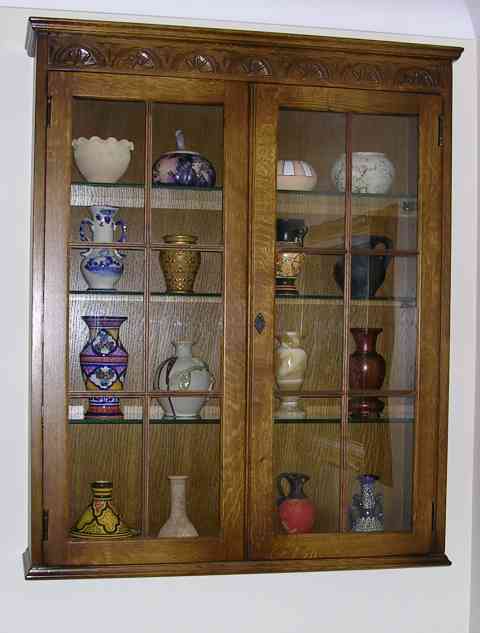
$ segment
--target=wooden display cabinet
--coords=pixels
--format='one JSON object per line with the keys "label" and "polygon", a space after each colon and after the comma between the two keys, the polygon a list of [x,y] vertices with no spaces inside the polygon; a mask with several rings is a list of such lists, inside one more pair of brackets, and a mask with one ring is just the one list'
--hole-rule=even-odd
{"label": "wooden display cabinet", "polygon": [[[462,49],[397,43],[115,23],[33,18],[29,20],[27,50],[36,60],[32,357],[31,541],[24,557],[26,578],[168,575],[394,567],[450,564],[444,552],[448,370],[451,130],[451,68]],[[84,316],[125,318],[119,334],[130,359],[121,390],[88,391],[79,359],[89,335]],[[130,140],[134,145],[127,171],[114,183],[87,182],[78,169],[72,153],[72,139],[94,136]],[[187,147],[210,159],[216,170],[215,186],[195,187],[152,183],[152,169],[159,156],[175,148],[175,130],[183,130]],[[90,499],[90,482],[113,481],[113,503],[135,535],[131,538],[78,538],[69,534]],[[176,392],[158,388],[159,366],[174,353],[172,341],[193,341],[194,355],[206,361],[215,380],[209,390]],[[172,234],[195,235],[198,241],[185,249],[201,254],[193,291],[178,295],[167,288],[159,256],[173,247],[164,238]],[[307,529],[280,514],[276,481],[281,473],[303,473],[310,478],[304,489],[315,509]],[[87,246],[122,253],[123,273],[115,290],[91,289],[81,271]],[[188,475],[187,510],[198,537],[157,538],[169,514],[169,475]],[[94,205],[115,207],[127,228],[127,239],[87,244],[80,239],[79,227]],[[276,188],[279,159],[306,162],[318,179],[310,190]],[[280,356],[285,335],[306,353],[307,363],[297,387],[291,388],[280,376]],[[375,170],[394,171],[393,181],[375,190],[356,173],[359,152],[376,157]],[[160,403],[179,397],[206,399],[198,418],[167,417]],[[281,253],[298,254],[301,265],[291,285],[275,285],[275,262]],[[112,420],[86,414],[93,396],[116,396],[122,415]],[[309,230],[303,238],[284,241],[276,232],[280,221],[297,219]],[[355,375],[354,335],[378,337],[374,351],[371,341]],[[331,169],[344,156],[344,187]],[[375,489],[359,497],[359,482],[376,480]],[[369,287],[359,290],[359,270],[366,267]],[[289,371],[296,363],[288,346]]]}

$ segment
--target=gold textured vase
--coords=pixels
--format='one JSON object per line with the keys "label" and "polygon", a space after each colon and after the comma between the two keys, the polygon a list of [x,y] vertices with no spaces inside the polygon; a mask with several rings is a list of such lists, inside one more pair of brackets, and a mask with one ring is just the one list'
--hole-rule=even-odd
{"label": "gold textured vase", "polygon": [[193,288],[196,276],[200,265],[201,257],[200,251],[180,247],[185,246],[191,246],[195,244],[198,238],[192,235],[186,235],[176,234],[163,236],[165,243],[171,245],[178,245],[178,248],[171,248],[160,251],[159,257],[166,284],[166,292],[173,293],[184,294],[193,293]]}
{"label": "gold textured vase", "polygon": [[[276,278],[276,292],[282,294],[299,294],[296,285],[296,280],[302,269],[304,263],[305,257],[304,253],[296,251],[291,252],[277,249],[276,260],[276,268],[275,272]],[[276,244],[284,247],[290,243],[285,242],[280,242]],[[298,243],[292,243],[292,247],[298,247]]]}
{"label": "gold textured vase", "polygon": [[124,522],[117,511],[111,503],[113,485],[111,481],[96,481],[91,483],[92,495],[92,500],[73,527],[70,531],[70,535],[74,537],[87,538],[128,538],[134,536],[134,533]]}

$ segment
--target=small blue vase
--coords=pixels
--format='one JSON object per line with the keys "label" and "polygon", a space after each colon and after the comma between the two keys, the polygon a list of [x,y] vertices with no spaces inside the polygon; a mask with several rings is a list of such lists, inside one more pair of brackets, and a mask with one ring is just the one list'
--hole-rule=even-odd
{"label": "small blue vase", "polygon": [[360,484],[360,494],[354,494],[350,511],[351,523],[351,528],[353,532],[384,532],[383,498],[382,495],[375,493],[375,485],[378,478],[376,475],[368,474],[364,474],[357,477]]}

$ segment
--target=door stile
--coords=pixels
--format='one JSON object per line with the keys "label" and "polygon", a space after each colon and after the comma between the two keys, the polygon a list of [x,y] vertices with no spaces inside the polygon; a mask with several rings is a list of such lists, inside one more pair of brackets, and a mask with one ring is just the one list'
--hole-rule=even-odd
{"label": "door stile", "polygon": [[427,551],[431,543],[433,504],[424,501],[429,499],[434,500],[437,465],[435,452],[424,448],[437,445],[437,423],[439,418],[440,380],[438,359],[441,352],[441,322],[427,317],[427,313],[440,314],[442,294],[442,250],[438,238],[442,231],[442,150],[438,143],[438,120],[442,106],[440,97],[424,96],[421,101],[419,127],[420,134],[419,155],[420,174],[419,181],[419,239],[420,249],[418,271],[418,304],[417,397],[414,474],[414,523]]}
{"label": "door stile", "polygon": [[224,323],[223,362],[223,387],[221,449],[221,521],[226,560],[241,560],[244,555],[245,490],[246,418],[246,345],[247,329],[248,271],[244,263],[248,260],[248,237],[247,233],[248,207],[248,91],[246,83],[225,83],[224,124],[224,166],[225,172],[224,195]]}
{"label": "door stile", "polygon": [[49,514],[48,541],[46,545],[46,558],[49,564],[61,564],[65,558],[69,511],[69,481],[67,429],[68,407],[68,324],[68,265],[67,248],[69,223],[66,218],[70,208],[71,123],[72,113],[70,86],[65,75],[56,74],[49,77],[49,93],[53,100],[50,126],[47,135],[45,251],[44,340],[44,438],[46,455],[45,466],[45,509]]}
{"label": "door stile", "polygon": [[[254,88],[255,109],[253,127],[252,163],[255,167],[252,184],[252,277],[254,281],[251,291],[251,373],[250,448],[250,496],[249,501],[250,537],[250,557],[254,559],[271,557],[273,526],[272,511],[273,451],[272,420],[273,416],[272,397],[273,378],[274,302],[275,214],[276,194],[277,132],[278,91],[275,86],[263,86]],[[254,324],[256,317],[262,315],[266,328],[262,331],[257,331]]]}

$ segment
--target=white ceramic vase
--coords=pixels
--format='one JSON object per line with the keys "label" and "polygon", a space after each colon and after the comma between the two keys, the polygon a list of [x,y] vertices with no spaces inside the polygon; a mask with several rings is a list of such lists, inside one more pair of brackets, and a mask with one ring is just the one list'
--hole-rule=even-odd
{"label": "white ceramic vase", "polygon": [[[354,152],[352,155],[352,193],[357,194],[386,194],[391,188],[395,175],[395,169],[392,163],[384,153],[374,152]],[[346,157],[344,153],[334,164],[331,171],[331,178],[333,183],[339,192],[345,192],[346,174]]]}
{"label": "white ceramic vase", "polygon": [[119,140],[113,137],[102,139],[97,136],[89,138],[81,137],[72,141],[75,161],[78,168],[82,175],[88,182],[109,183],[115,183],[121,178],[127,169],[130,162],[131,154],[134,148],[134,144],[130,141],[125,139]]}
{"label": "white ceramic vase", "polygon": [[285,331],[277,339],[279,344],[276,349],[275,360],[275,372],[277,385],[281,391],[288,391],[293,392],[300,391],[304,381],[307,364],[307,355],[301,344],[301,338],[298,332],[292,331]]}
{"label": "white ceramic vase", "polygon": [[170,486],[170,514],[168,519],[157,534],[159,538],[197,537],[198,533],[188,517],[186,510],[186,483],[189,476],[169,476]]}
{"label": "white ceramic vase", "polygon": [[[174,341],[175,356],[167,359],[157,369],[154,386],[156,390],[165,391],[203,391],[212,390],[214,383],[214,379],[206,362],[198,358],[192,356],[192,341]],[[174,418],[198,418],[201,410],[207,399],[205,396],[195,397],[188,397],[176,396],[160,398],[159,401],[167,417]]]}

